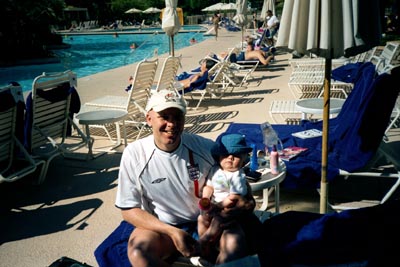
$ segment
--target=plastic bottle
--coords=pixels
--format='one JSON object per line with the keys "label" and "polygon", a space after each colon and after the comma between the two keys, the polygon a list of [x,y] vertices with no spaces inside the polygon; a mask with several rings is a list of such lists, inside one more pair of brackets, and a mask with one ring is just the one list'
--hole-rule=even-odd
{"label": "plastic bottle", "polygon": [[258,162],[258,158],[256,146],[255,144],[251,144],[252,150],[253,148],[252,153],[252,155],[250,161],[250,170],[253,171],[257,171],[259,167]]}
{"label": "plastic bottle", "polygon": [[273,145],[272,150],[270,153],[270,164],[271,174],[275,174],[273,175],[279,174],[279,156],[276,145]]}
{"label": "plastic bottle", "polygon": [[265,122],[260,125],[263,135],[263,143],[265,144],[266,148],[266,153],[270,152],[271,151],[267,151],[268,147],[273,147],[275,144],[275,147],[278,143],[278,137],[275,131],[272,127],[270,123],[266,122]]}

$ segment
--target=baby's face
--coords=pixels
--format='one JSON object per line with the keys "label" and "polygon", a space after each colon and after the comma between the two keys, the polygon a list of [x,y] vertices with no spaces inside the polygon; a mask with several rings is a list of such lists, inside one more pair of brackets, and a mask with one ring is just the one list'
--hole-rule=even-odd
{"label": "baby's face", "polygon": [[233,172],[238,170],[241,168],[242,168],[244,160],[245,160],[246,154],[237,154],[235,155],[226,155],[220,156],[220,164],[221,168],[225,171]]}

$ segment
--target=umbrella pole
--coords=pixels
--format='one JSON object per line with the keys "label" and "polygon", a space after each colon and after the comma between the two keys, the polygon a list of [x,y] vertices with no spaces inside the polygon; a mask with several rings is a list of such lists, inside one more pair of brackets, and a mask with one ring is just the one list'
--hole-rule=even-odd
{"label": "umbrella pole", "polygon": [[241,36],[242,34],[241,41],[241,45],[242,43],[241,48],[243,51],[243,42],[244,36],[243,29],[243,25],[241,28]]}
{"label": "umbrella pole", "polygon": [[327,178],[328,156],[328,149],[329,127],[330,98],[331,73],[332,59],[330,58],[325,59],[325,66],[324,89],[324,95],[323,122],[322,148],[322,155],[321,174],[320,197],[320,213],[324,215],[327,211],[328,203],[328,183]]}
{"label": "umbrella pole", "polygon": [[174,53],[174,35],[171,35],[171,38],[170,43],[171,41],[170,45],[171,49],[170,48],[171,53],[169,53],[173,56],[175,56]]}

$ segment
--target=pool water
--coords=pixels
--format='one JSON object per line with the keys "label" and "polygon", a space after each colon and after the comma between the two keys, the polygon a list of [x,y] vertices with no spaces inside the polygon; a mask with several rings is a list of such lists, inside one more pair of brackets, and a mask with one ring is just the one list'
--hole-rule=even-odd
{"label": "pool water", "polygon": [[[170,37],[162,31],[151,34],[121,34],[117,37],[109,34],[99,35],[84,35],[64,36],[64,42],[71,45],[70,49],[55,50],[54,52],[60,59],[62,63],[20,66],[0,68],[0,86],[8,85],[10,81],[15,81],[21,84],[23,91],[27,91],[31,90],[32,83],[35,77],[45,72],[56,72],[70,69],[76,73],[79,78],[94,74],[140,61],[145,58],[152,58],[156,49],[159,55],[169,52],[169,47]],[[174,36],[174,43],[175,51],[190,45],[190,40],[193,36],[199,42],[205,40],[206,36],[201,32],[181,32]],[[138,49],[130,49],[131,43],[137,43]],[[179,53],[174,54],[179,56]]]}

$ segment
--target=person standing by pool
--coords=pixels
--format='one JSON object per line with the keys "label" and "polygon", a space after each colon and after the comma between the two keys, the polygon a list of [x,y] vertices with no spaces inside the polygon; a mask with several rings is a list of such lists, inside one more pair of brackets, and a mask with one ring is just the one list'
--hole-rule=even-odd
{"label": "person standing by pool", "polygon": [[218,31],[220,19],[219,15],[216,13],[215,13],[212,19],[212,21],[214,26],[215,36],[216,41],[218,37]]}

